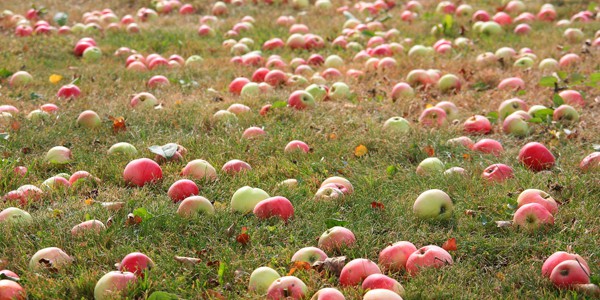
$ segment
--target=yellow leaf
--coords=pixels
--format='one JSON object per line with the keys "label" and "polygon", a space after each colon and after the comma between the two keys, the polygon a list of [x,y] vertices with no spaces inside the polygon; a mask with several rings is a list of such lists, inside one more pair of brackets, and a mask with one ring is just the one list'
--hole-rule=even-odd
{"label": "yellow leaf", "polygon": [[56,84],[61,81],[63,77],[60,75],[56,74],[52,74],[49,78],[49,80],[52,84]]}
{"label": "yellow leaf", "polygon": [[92,205],[94,202],[95,201],[91,198],[89,198],[85,200],[85,204],[88,205]]}
{"label": "yellow leaf", "polygon": [[435,107],[431,104],[426,104],[426,108],[430,108]]}
{"label": "yellow leaf", "polygon": [[332,133],[330,134],[329,135],[329,139],[331,140],[335,140],[337,137],[336,133]]}
{"label": "yellow leaf", "polygon": [[368,151],[367,147],[361,144],[355,148],[354,155],[358,157],[360,157],[365,155],[369,152]]}

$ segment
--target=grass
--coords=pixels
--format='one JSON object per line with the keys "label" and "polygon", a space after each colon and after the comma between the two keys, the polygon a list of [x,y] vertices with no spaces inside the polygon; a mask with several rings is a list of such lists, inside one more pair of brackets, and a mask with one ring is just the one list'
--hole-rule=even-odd
{"label": "grass", "polygon": [[[579,109],[581,122],[564,127],[577,132],[572,136],[550,134],[563,131],[562,124],[538,124],[530,136],[520,139],[503,134],[498,123],[489,137],[501,142],[506,150],[499,158],[445,145],[448,139],[463,135],[461,124],[468,116],[496,111],[502,101],[516,96],[532,104],[552,105],[552,89],[537,85],[543,75],[536,67],[524,70],[509,65],[481,68],[473,61],[478,54],[504,47],[530,47],[540,59],[551,57],[558,59],[567,52],[580,53],[584,62],[566,71],[588,76],[599,71],[599,51],[582,54],[582,44],[567,44],[562,37],[563,28],[536,22],[530,36],[481,37],[468,29],[466,36],[474,40],[473,48],[454,51],[450,57],[435,56],[432,60],[409,58],[406,53],[397,55],[398,67],[392,71],[370,74],[360,81],[347,80],[355,95],[349,100],[318,103],[316,109],[301,111],[281,107],[262,117],[257,111],[265,104],[286,100],[293,87],[276,88],[270,95],[246,100],[227,93],[227,84],[237,76],[250,77],[255,68],[231,65],[229,52],[221,46],[224,33],[246,14],[256,17],[255,29],[242,35],[254,39],[253,50],[272,37],[287,38],[287,29],[274,26],[277,15],[295,15],[315,33],[331,40],[340,34],[344,16],[310,8],[305,16],[287,6],[246,5],[230,8],[230,14],[216,29],[216,38],[197,37],[198,15],[182,17],[175,14],[162,17],[154,24],[142,24],[141,34],[109,33],[93,35],[104,54],[99,62],[89,64],[71,55],[79,35],[14,38],[12,29],[2,28],[0,69],[29,71],[36,80],[25,88],[9,88],[7,80],[0,81],[0,104],[14,105],[22,112],[16,116],[22,127],[17,131],[6,129],[11,137],[0,142],[1,160],[0,195],[26,184],[38,185],[55,174],[86,170],[103,180],[98,186],[46,193],[41,201],[21,207],[30,212],[36,222],[29,227],[0,226],[0,266],[18,273],[30,299],[91,299],[97,280],[130,252],[141,251],[153,259],[157,266],[127,294],[127,298],[146,299],[153,291],[165,291],[186,299],[215,298],[205,293],[214,290],[228,299],[262,298],[246,291],[249,275],[256,267],[269,266],[287,275],[293,253],[304,246],[317,246],[317,239],[327,228],[326,219],[340,219],[357,235],[357,245],[334,255],[377,260],[379,251],[391,243],[406,239],[419,247],[431,244],[441,245],[451,237],[457,240],[453,266],[436,270],[426,270],[413,278],[403,273],[391,274],[406,288],[405,299],[498,299],[554,299],[586,297],[573,291],[559,290],[539,275],[544,259],[556,251],[570,250],[586,258],[594,275],[600,273],[600,218],[600,173],[582,173],[577,165],[599,142],[598,88],[581,83],[570,86],[586,95],[587,108]],[[220,172],[217,182],[199,182],[200,194],[215,203],[216,215],[182,220],[166,192],[188,160],[205,159],[218,169],[229,159],[240,159],[252,164],[253,171],[232,177]],[[529,233],[513,228],[497,228],[495,221],[511,220],[518,192],[531,187],[547,191],[562,203],[554,226],[548,230]],[[295,217],[287,224],[276,220],[260,221],[252,215],[233,214],[228,206],[232,193],[246,185],[287,197],[294,205]],[[141,188],[127,188],[121,176],[126,163],[137,157],[154,157],[146,148],[171,142],[181,144],[189,150],[183,161],[163,164],[164,179],[159,183]],[[465,82],[460,93],[441,95],[435,89],[419,90],[414,98],[390,101],[391,88],[415,68],[432,68],[459,75]],[[144,73],[126,72],[124,59],[111,54],[124,45],[145,54],[203,56],[204,64],[196,69],[161,70]],[[413,216],[412,205],[419,194],[434,187],[448,192],[455,205],[455,215],[447,222],[422,221]],[[531,173],[515,159],[521,146],[532,140],[546,144],[557,158],[557,165],[549,172]],[[59,247],[76,259],[74,265],[56,274],[31,272],[27,267],[32,254],[45,247]],[[460,109],[459,122],[436,130],[421,127],[416,120],[426,105],[444,100],[453,101]],[[171,86],[153,91],[165,108],[161,110],[135,111],[128,106],[131,94],[146,91],[145,80],[159,73],[173,80]],[[386,28],[398,28],[402,38],[412,38],[415,44],[430,45],[437,40],[428,30],[442,20],[435,15],[409,25],[395,17],[385,22]],[[331,176],[344,176],[352,182],[356,192],[340,201],[326,202],[312,200],[321,181]],[[440,176],[420,177],[414,172],[419,162],[432,150],[448,167],[461,166],[469,172],[465,178]],[[70,24],[81,19],[83,12],[101,8],[74,1],[35,1],[49,8],[49,18],[57,11],[69,12]],[[516,177],[502,184],[487,184],[479,177],[484,168],[493,163],[504,163],[514,168]],[[253,112],[228,125],[214,122],[211,114],[236,102],[251,106]],[[106,221],[111,217],[114,224],[98,235],[71,237],[70,228],[87,219]],[[293,273],[308,284],[311,294],[326,286],[339,287],[337,279],[308,270]],[[73,150],[73,162],[59,168],[43,162],[46,151],[59,144]],[[382,122],[395,115],[406,117],[414,127],[406,136],[392,136],[381,129]],[[26,113],[49,101],[60,106],[60,113],[40,123],[25,119]],[[104,119],[98,130],[79,129],[74,122],[80,112],[91,108]],[[70,101],[55,99],[56,90],[76,77],[84,97]],[[131,142],[141,153],[136,157],[108,156],[105,151],[116,142]],[[119,15],[132,14],[150,1],[112,1],[105,3]],[[499,80],[518,75],[528,84],[522,92],[496,90]],[[124,201],[126,207],[115,213],[85,202],[96,189],[98,201]],[[307,142],[313,150],[308,155],[284,154],[283,147],[294,138]],[[582,2],[556,2],[559,18],[567,18],[588,6]],[[328,47],[318,51],[322,55],[339,54],[350,68],[360,69],[363,64],[351,61],[355,53]],[[263,126],[269,137],[251,142],[240,138],[245,127]],[[153,216],[137,225],[125,226],[128,213],[142,207]],[[307,58],[313,52],[284,50],[264,53],[281,55],[287,63],[294,57]],[[109,116],[124,116],[128,130],[114,134]],[[191,267],[174,261],[174,255],[202,258],[202,262]],[[5,3],[3,8],[23,14],[31,3]],[[242,227],[247,227],[251,242],[245,246],[235,241]],[[293,177],[301,182],[296,189],[277,187],[278,182]],[[598,22],[576,24],[591,39]],[[361,299],[363,290],[344,287],[347,299]],[[493,12],[496,6],[493,1],[478,1],[473,7]],[[22,164],[30,170],[24,178],[13,176],[12,169]],[[194,1],[201,15],[208,13],[212,3]],[[353,150],[361,144],[368,148],[366,156],[356,157]],[[65,77],[57,86],[47,80],[52,73]],[[527,8],[535,14],[542,2],[530,1]],[[177,81],[196,81],[198,86],[182,87]],[[457,18],[455,22],[470,29],[470,20]],[[430,12],[436,7],[434,1],[422,1]],[[223,101],[217,101],[208,88],[214,88]],[[372,209],[372,202],[383,203],[383,209]],[[402,8],[395,8],[389,13],[398,17]],[[16,203],[0,203],[2,209]],[[491,88],[477,91],[483,83]],[[352,10],[357,17],[368,17]]]}

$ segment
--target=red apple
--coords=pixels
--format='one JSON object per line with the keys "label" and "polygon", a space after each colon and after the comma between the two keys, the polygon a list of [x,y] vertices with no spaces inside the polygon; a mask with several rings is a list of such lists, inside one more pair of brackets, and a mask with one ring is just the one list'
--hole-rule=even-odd
{"label": "red apple", "polygon": [[105,300],[116,299],[121,298],[121,291],[125,290],[128,286],[136,282],[137,278],[134,273],[128,272],[111,271],[103,276],[96,284],[94,291],[94,300]]}
{"label": "red apple", "polygon": [[275,280],[269,287],[267,291],[267,299],[272,300],[292,300],[303,299],[306,295],[308,291],[308,287],[304,283],[303,281],[294,276],[285,276]]}
{"label": "red apple", "polygon": [[300,110],[315,107],[315,102],[313,96],[309,93],[303,90],[297,90],[290,94],[289,98],[288,99],[288,106]]}
{"label": "red apple", "polygon": [[584,172],[588,172],[588,171],[592,172],[600,170],[600,152],[593,152],[587,156],[581,161],[579,165],[580,169]]}
{"label": "red apple", "polygon": [[288,153],[297,152],[303,153],[307,153],[310,151],[310,147],[305,143],[301,141],[297,140],[293,140],[287,144],[284,150],[284,152]]}
{"label": "red apple", "polygon": [[144,272],[148,271],[154,266],[154,262],[150,258],[144,254],[139,252],[134,252],[125,256],[122,260],[119,266],[119,270],[122,272],[130,272],[134,273],[136,277],[140,278],[144,278]]}
{"label": "red apple", "polygon": [[322,288],[313,295],[310,300],[345,300],[344,296],[341,292],[334,288]]}
{"label": "red apple", "polygon": [[421,248],[416,251],[410,255],[407,261],[406,268],[410,275],[414,275],[418,273],[421,268],[438,268],[453,264],[453,260],[451,256],[447,251],[440,247],[434,245],[430,245]]}
{"label": "red apple", "polygon": [[243,161],[235,159],[234,159],[225,163],[222,168],[222,171],[228,174],[232,175],[240,172],[244,172],[252,170],[252,167],[247,163]]}
{"label": "red apple", "polygon": [[382,274],[372,274],[365,278],[362,284],[362,290],[386,289],[394,292],[398,294],[404,294],[404,289],[402,285],[396,280],[392,278]]}
{"label": "red apple", "polygon": [[545,207],[550,213],[554,215],[558,212],[558,205],[556,201],[547,193],[543,191],[535,189],[527,189],[520,194],[517,199],[518,207],[520,207],[526,204],[533,203],[537,203]]}
{"label": "red apple", "polygon": [[339,280],[341,286],[356,286],[360,284],[365,279],[370,275],[375,274],[381,274],[381,271],[377,265],[373,262],[367,259],[359,258],[360,259],[355,259],[347,263],[343,268],[340,275]]}
{"label": "red apple", "polygon": [[589,270],[586,270],[584,266],[580,263],[574,260],[567,260],[558,264],[551,272],[550,279],[554,285],[560,288],[566,288],[570,287],[575,284],[586,284],[590,283]]}
{"label": "red apple", "polygon": [[554,218],[552,214],[543,206],[537,203],[529,203],[531,204],[526,204],[518,208],[513,217],[513,222],[516,226],[521,227],[527,230],[533,231],[543,226],[550,225],[554,225]]}
{"label": "red apple", "polygon": [[482,178],[483,178],[489,182],[502,182],[506,180],[514,177],[514,173],[512,168],[506,165],[502,164],[493,164],[488,167],[484,170],[482,174]]}
{"label": "red apple", "polygon": [[163,176],[161,167],[154,161],[147,158],[140,158],[132,161],[128,163],[124,170],[123,175],[125,182],[129,185],[133,185],[141,187],[145,185],[150,183],[154,183],[162,179],[162,175]]}
{"label": "red apple", "polygon": [[490,121],[485,117],[480,115],[475,115],[465,121],[463,125],[465,133],[483,134],[487,134],[490,133],[492,129]]}
{"label": "red apple", "polygon": [[78,98],[81,93],[80,89],[75,85],[73,84],[67,84],[69,85],[62,86],[57,93],[57,97],[67,99]]}
{"label": "red apple", "polygon": [[498,157],[504,150],[502,146],[498,141],[491,139],[482,139],[476,143],[472,146],[472,150],[480,152],[487,154],[492,154]]}
{"label": "red apple", "polygon": [[559,264],[565,261],[570,260],[579,261],[588,274],[590,274],[590,270],[588,265],[586,261],[579,255],[566,252],[562,251],[554,252],[550,257],[548,257],[545,261],[542,267],[542,276],[549,278],[551,275],[555,267]]}
{"label": "red apple", "polygon": [[411,254],[418,249],[410,242],[406,241],[401,241],[393,244],[387,247],[380,252],[379,257],[379,263],[385,270],[394,272],[399,271],[405,269],[408,258]]}
{"label": "red apple", "polygon": [[27,297],[26,293],[22,286],[18,283],[14,281],[10,280],[2,279],[4,280],[0,280],[0,300],[25,300]]}
{"label": "red apple", "polygon": [[543,144],[536,142],[530,142],[524,146],[520,149],[518,157],[519,161],[525,165],[529,169],[536,172],[544,170],[550,169],[554,166],[555,160],[554,156]]}
{"label": "red apple", "polygon": [[91,232],[98,233],[105,229],[106,229],[106,227],[101,221],[95,220],[90,220],[81,223],[75,226],[71,229],[71,234],[74,236],[86,234],[86,233]]}
{"label": "red apple", "polygon": [[199,189],[195,182],[188,179],[181,179],[172,184],[168,190],[167,194],[171,199],[174,203],[178,203],[188,197],[198,195]]}
{"label": "red apple", "polygon": [[363,300],[402,300],[403,298],[399,295],[392,291],[385,289],[373,289],[375,290],[370,290],[363,296]]}
{"label": "red apple", "polygon": [[437,107],[431,107],[424,110],[419,117],[419,122],[425,126],[432,127],[438,127],[444,124],[446,121],[447,116],[445,111],[441,108]]}
{"label": "red apple", "polygon": [[294,213],[294,209],[292,204],[287,198],[279,196],[275,196],[261,201],[254,207],[253,212],[259,219],[267,219],[273,217],[278,217],[286,222],[289,218],[293,217]]}
{"label": "red apple", "polygon": [[350,247],[354,245],[356,241],[354,234],[349,229],[339,226],[334,226],[323,233],[319,239],[318,243],[318,247],[326,251],[339,251],[343,247]]}

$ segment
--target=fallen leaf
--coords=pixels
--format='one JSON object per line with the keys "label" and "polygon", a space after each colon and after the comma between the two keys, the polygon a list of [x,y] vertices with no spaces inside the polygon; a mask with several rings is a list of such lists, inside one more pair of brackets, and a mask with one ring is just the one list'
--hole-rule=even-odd
{"label": "fallen leaf", "polygon": [[89,198],[84,201],[86,205],[91,205],[95,203],[95,200],[94,200],[90,198]]}
{"label": "fallen leaf", "polygon": [[250,239],[249,235],[246,233],[241,233],[236,237],[236,241],[244,246],[248,243],[249,243]]}
{"label": "fallen leaf", "polygon": [[111,216],[106,222],[106,227],[108,227],[112,226],[113,222],[113,217]]}
{"label": "fallen leaf", "polygon": [[311,266],[308,262],[302,261],[295,261],[292,267],[288,273],[287,276],[291,276],[298,270],[307,270],[311,268]]}
{"label": "fallen leaf", "polygon": [[126,131],[126,126],[124,117],[121,116],[116,118],[112,116],[109,116],[109,118],[112,122],[113,120],[113,132],[116,133],[120,132],[121,131]]}
{"label": "fallen leaf", "polygon": [[426,108],[425,106],[426,110],[427,108],[431,108],[435,106],[431,104],[426,104]]}
{"label": "fallen leaf", "polygon": [[502,272],[498,272],[497,274],[496,272],[496,279],[497,277],[500,281],[504,281],[505,277],[505,276]]}
{"label": "fallen leaf", "polygon": [[312,268],[319,272],[327,272],[336,276],[339,277],[344,266],[345,266],[346,256],[341,256],[337,257],[332,257],[328,258],[323,261],[317,261],[312,264]]}
{"label": "fallen leaf", "polygon": [[368,152],[368,151],[367,147],[361,144],[355,148],[354,155],[357,157],[361,157],[367,154]]}
{"label": "fallen leaf", "polygon": [[189,265],[194,265],[199,263],[203,261],[202,260],[198,258],[188,257],[179,256],[175,256],[175,260],[182,263]]}
{"label": "fallen leaf", "polygon": [[61,75],[55,74],[51,74],[49,78],[49,82],[53,84],[56,84],[61,81],[63,77]]}
{"label": "fallen leaf", "polygon": [[216,299],[221,300],[226,300],[227,298],[225,297],[220,293],[216,291],[210,289],[205,292],[205,296],[204,299],[208,299],[212,300]]}
{"label": "fallen leaf", "polygon": [[434,157],[435,155],[435,149],[431,146],[426,146],[424,149],[425,153],[430,157]]}
{"label": "fallen leaf", "polygon": [[465,215],[469,216],[473,216],[477,213],[473,210],[465,210]]}
{"label": "fallen leaf", "polygon": [[469,161],[471,160],[471,156],[469,154],[465,153],[464,155],[463,153],[463,159],[465,160],[469,160]]}
{"label": "fallen leaf", "polygon": [[379,209],[383,210],[385,207],[383,203],[379,202],[377,202],[373,201],[372,203],[371,201],[371,208],[375,209]]}
{"label": "fallen leaf", "polygon": [[125,224],[129,226],[134,225],[136,225],[142,222],[142,218],[139,216],[134,215],[133,213],[129,213],[127,217],[127,219]]}
{"label": "fallen leaf", "polygon": [[510,221],[496,221],[497,227],[499,228],[510,227],[512,226],[512,222]]}
{"label": "fallen leaf", "polygon": [[441,247],[447,251],[457,251],[456,238],[449,238]]}
{"label": "fallen leaf", "polygon": [[125,204],[125,202],[101,202],[101,206],[105,208],[110,211],[117,211],[123,208]]}
{"label": "fallen leaf", "polygon": [[336,133],[330,133],[328,137],[330,140],[334,140],[338,138],[337,137]]}

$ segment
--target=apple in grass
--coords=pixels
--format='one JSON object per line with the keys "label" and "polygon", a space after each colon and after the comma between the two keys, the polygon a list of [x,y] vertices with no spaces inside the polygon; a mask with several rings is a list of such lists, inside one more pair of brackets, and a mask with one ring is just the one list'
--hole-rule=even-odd
{"label": "apple in grass", "polygon": [[271,268],[267,267],[259,267],[251,273],[248,286],[248,290],[261,295],[265,294],[270,286],[273,282],[281,277],[278,272]]}
{"label": "apple in grass", "polygon": [[322,101],[326,99],[327,98],[329,89],[326,86],[314,84],[312,84],[305,88],[305,91],[312,95],[315,101]]}
{"label": "apple in grass", "polygon": [[530,203],[522,206],[518,208],[513,217],[513,224],[524,229],[529,231],[533,231],[545,226],[554,225],[554,218],[552,214],[542,205],[537,203]]}
{"label": "apple in grass", "polygon": [[167,194],[171,199],[175,203],[179,202],[183,200],[188,197],[198,195],[199,189],[197,185],[192,181],[188,179],[181,179],[172,184],[168,190]]}
{"label": "apple in grass", "polygon": [[401,117],[393,117],[389,119],[383,124],[383,130],[394,133],[405,134],[409,132],[411,128],[409,122],[405,119]]}
{"label": "apple in grass", "polygon": [[298,278],[294,276],[285,276],[278,278],[272,282],[267,291],[267,299],[271,300],[290,299],[304,299],[308,291],[308,288],[303,281]]}
{"label": "apple in grass", "polygon": [[149,257],[142,253],[138,252],[134,252],[129,254],[124,257],[119,265],[119,270],[122,272],[129,272],[134,273],[137,278],[143,278],[145,272],[150,270],[154,267],[154,263]]}
{"label": "apple in grass", "polygon": [[554,165],[555,161],[555,157],[543,144],[536,142],[530,142],[524,146],[520,149],[518,157],[519,161],[529,169],[535,172],[551,169]]}
{"label": "apple in grass", "polygon": [[456,91],[460,90],[461,86],[461,82],[459,78],[455,75],[451,74],[447,74],[443,76],[438,80],[437,85],[439,89],[442,93],[452,91]]}
{"label": "apple in grass", "polygon": [[73,258],[68,255],[62,250],[56,247],[48,247],[40,250],[34,254],[30,260],[29,265],[29,269],[33,271],[38,271],[42,270],[47,269],[51,271],[60,270],[69,266],[73,262]]}
{"label": "apple in grass", "polygon": [[520,110],[526,111],[528,110],[528,106],[525,101],[522,100],[518,98],[514,98],[503,101],[500,105],[498,111],[499,113],[499,118],[504,119],[510,115],[514,112]]}
{"label": "apple in grass", "polygon": [[410,242],[406,241],[401,241],[393,244],[383,249],[379,254],[379,258],[378,262],[380,266],[387,271],[394,272],[404,270],[406,266],[406,262],[408,258],[411,254],[418,249]]}
{"label": "apple in grass", "polygon": [[291,259],[292,262],[300,261],[301,262],[307,262],[311,264],[311,265],[317,261],[323,261],[328,258],[327,254],[320,249],[316,247],[304,247],[306,248],[302,248],[295,252]]}
{"label": "apple in grass", "polygon": [[449,196],[444,191],[437,189],[431,189],[420,194],[413,205],[413,211],[418,218],[425,219],[448,220],[452,215],[453,211],[453,203]]}
{"label": "apple in grass", "polygon": [[8,223],[22,225],[28,225],[33,223],[33,219],[29,213],[25,211],[18,208],[12,207],[8,207],[0,212],[0,224],[4,223]]}
{"label": "apple in grass", "polygon": [[257,188],[253,188],[248,186],[244,186],[236,191],[233,195],[231,201],[231,209],[237,212],[246,213],[254,210],[255,206],[260,202],[270,197],[268,193],[261,189]]}
{"label": "apple in grass", "polygon": [[512,168],[506,165],[502,164],[494,164],[489,166],[484,170],[482,174],[482,178],[489,182],[497,182],[499,183],[514,177],[514,172]]}
{"label": "apple in grass", "polygon": [[401,296],[394,292],[387,289],[373,289],[375,290],[370,290],[366,292],[362,299],[365,300],[400,300],[404,299]]}
{"label": "apple in grass", "polygon": [[18,71],[11,75],[9,82],[9,86],[14,87],[20,87],[25,86],[34,80],[33,79],[33,78],[28,72],[24,71]]}
{"label": "apple in grass", "polygon": [[310,300],[344,300],[346,299],[342,293],[338,290],[334,288],[322,288],[313,295]]}
{"label": "apple in grass", "polygon": [[87,62],[95,62],[99,60],[102,56],[102,52],[99,48],[95,46],[90,46],[92,47],[88,47],[83,51],[82,55],[82,59]]}
{"label": "apple in grass", "polygon": [[59,176],[54,176],[47,179],[41,184],[41,188],[44,190],[51,191],[64,191],[68,190],[71,186],[71,185],[67,179],[63,177]]}
{"label": "apple in grass", "polygon": [[222,171],[226,173],[231,175],[236,174],[242,172],[246,172],[252,170],[252,167],[247,163],[243,161],[237,159],[233,159],[225,163],[222,168]]}
{"label": "apple in grass", "polygon": [[553,115],[553,120],[559,122],[563,122],[567,123],[576,122],[579,120],[579,115],[577,111],[571,106],[566,104],[563,104],[554,110]]}
{"label": "apple in grass", "polygon": [[294,209],[292,204],[287,198],[280,196],[274,196],[261,201],[254,207],[253,212],[255,216],[262,220],[268,219],[273,217],[277,217],[281,219],[286,223],[294,214]]}
{"label": "apple in grass", "polygon": [[584,107],[586,103],[585,102],[582,96],[578,91],[572,90],[564,90],[559,93],[559,95],[568,105],[580,107]]}
{"label": "apple in grass", "polygon": [[348,85],[346,83],[342,82],[335,82],[329,89],[328,93],[328,97],[333,100],[343,100],[347,99],[350,95],[350,89]]}
{"label": "apple in grass", "polygon": [[156,97],[152,94],[147,92],[140,92],[142,93],[135,94],[130,101],[130,104],[132,108],[139,108],[143,109],[148,108],[154,108],[157,104],[158,106],[158,101]]}
{"label": "apple in grass", "polygon": [[348,229],[344,227],[338,226],[334,226],[323,233],[320,237],[318,241],[318,247],[325,251],[338,251],[345,247],[352,247],[356,243],[356,239],[353,233]]}
{"label": "apple in grass", "polygon": [[396,280],[388,276],[381,274],[372,274],[365,278],[362,284],[362,289],[365,290],[386,289],[394,292],[400,295],[404,294],[404,289],[402,285]]}
{"label": "apple in grass", "polygon": [[79,115],[77,119],[77,125],[83,127],[90,129],[96,128],[100,126],[101,124],[101,120],[98,114],[95,112],[91,110],[86,110]]}
{"label": "apple in grass", "polygon": [[258,127],[250,127],[246,129],[245,130],[242,135],[242,138],[249,139],[254,139],[262,137],[266,135],[266,133],[262,128]]}
{"label": "apple in grass", "polygon": [[89,220],[84,222],[83,222],[75,226],[71,229],[71,234],[74,236],[83,235],[89,233],[98,233],[106,229],[106,227],[101,221],[95,220]]}
{"label": "apple in grass", "polygon": [[441,101],[434,106],[442,109],[446,112],[446,116],[448,120],[454,120],[458,118],[458,115],[459,111],[455,104],[451,102],[447,101]]}
{"label": "apple in grass", "polygon": [[533,203],[537,203],[545,207],[550,213],[554,215],[558,212],[558,205],[556,201],[547,193],[541,190],[535,189],[528,189],[520,193],[517,200],[518,208],[526,204]]}
{"label": "apple in grass", "polygon": [[299,110],[316,107],[315,106],[315,102],[313,96],[309,93],[303,90],[299,90],[295,91],[289,96],[288,101],[288,106]]}
{"label": "apple in grass", "polygon": [[180,204],[177,210],[177,214],[184,218],[188,218],[193,217],[201,213],[210,214],[214,214],[214,207],[212,203],[207,199],[203,197],[199,196],[191,196],[184,199]]}
{"label": "apple in grass", "polygon": [[76,85],[72,84],[69,84],[62,86],[57,93],[57,97],[59,98],[66,99],[72,99],[77,98],[81,95],[81,90]]}
{"label": "apple in grass", "polygon": [[425,126],[430,127],[439,127],[443,125],[446,121],[447,117],[445,110],[441,108],[437,107],[429,107],[424,110],[419,117],[419,122]]}
{"label": "apple in grass", "polygon": [[453,260],[451,255],[444,249],[438,246],[433,245],[429,245],[421,248],[416,251],[409,256],[406,267],[408,274],[413,276],[417,274],[421,269],[426,268],[439,268],[453,264]]}
{"label": "apple in grass", "polygon": [[284,152],[287,153],[308,153],[310,150],[310,148],[305,142],[297,140],[293,140],[288,143],[285,147]]}
{"label": "apple in grass", "polygon": [[0,282],[0,299],[13,300],[23,300],[27,299],[27,295],[24,288],[18,283],[12,280],[2,279]]}
{"label": "apple in grass", "polygon": [[550,278],[551,275],[556,266],[565,261],[571,260],[580,263],[582,268],[590,275],[590,270],[588,265],[586,261],[579,255],[566,252],[562,251],[554,252],[550,257],[548,257],[545,261],[542,267],[542,276],[545,277]]}
{"label": "apple in grass", "polygon": [[474,115],[465,121],[463,125],[464,130],[466,133],[481,134],[487,134],[491,132],[492,128],[490,121],[485,117],[480,115]]}
{"label": "apple in grass", "polygon": [[127,164],[124,170],[123,175],[124,180],[128,185],[141,187],[147,184],[154,183],[162,179],[162,175],[163,176],[161,167],[154,161],[147,158],[142,158],[131,161]]}
{"label": "apple in grass", "polygon": [[124,142],[120,142],[111,146],[108,151],[107,151],[109,155],[121,155],[132,156],[137,154],[138,152],[136,148],[132,145],[128,143]]}
{"label": "apple in grass", "polygon": [[350,181],[345,178],[337,176],[333,176],[328,178],[322,182],[320,187],[322,188],[331,184],[336,184],[334,185],[338,188],[346,195],[353,194],[354,190],[353,186]]}
{"label": "apple in grass", "polygon": [[517,137],[523,137],[527,136],[530,132],[529,124],[523,116],[519,114],[512,114],[505,119],[504,119],[502,127],[504,133],[513,135]]}
{"label": "apple in grass", "polygon": [[445,168],[443,162],[436,157],[430,157],[425,159],[417,166],[416,173],[423,176],[430,175],[439,174],[443,172]]}
{"label": "apple in grass", "polygon": [[47,153],[45,157],[45,161],[51,164],[60,165],[66,164],[70,162],[72,158],[72,154],[71,150],[65,147],[61,146],[58,146],[51,148]]}
{"label": "apple in grass", "polygon": [[356,286],[362,283],[369,275],[376,274],[381,274],[381,271],[377,265],[373,262],[367,259],[359,258],[360,259],[355,259],[347,263],[343,268],[340,275],[339,280],[341,286],[345,287],[352,286]]}
{"label": "apple in grass", "polygon": [[579,165],[580,169],[584,172],[592,172],[600,170],[600,152],[594,152],[583,158]]}
{"label": "apple in grass", "polygon": [[111,271],[104,275],[96,284],[94,291],[94,300],[108,300],[122,297],[121,292],[125,290],[136,282],[137,278],[134,273],[129,272]]}
{"label": "apple in grass", "polygon": [[497,157],[501,155],[504,151],[503,147],[502,146],[498,141],[491,139],[483,139],[475,143],[471,148],[472,150],[480,152],[486,154],[491,154],[497,156]]}
{"label": "apple in grass", "polygon": [[589,267],[586,271],[586,267],[580,262],[576,260],[565,260],[554,267],[550,275],[550,279],[555,286],[559,288],[569,288],[576,284],[590,284],[590,276]]}
{"label": "apple in grass", "polygon": [[404,82],[401,82],[397,84],[392,88],[391,97],[395,100],[401,98],[406,98],[414,96],[414,90],[409,84]]}

